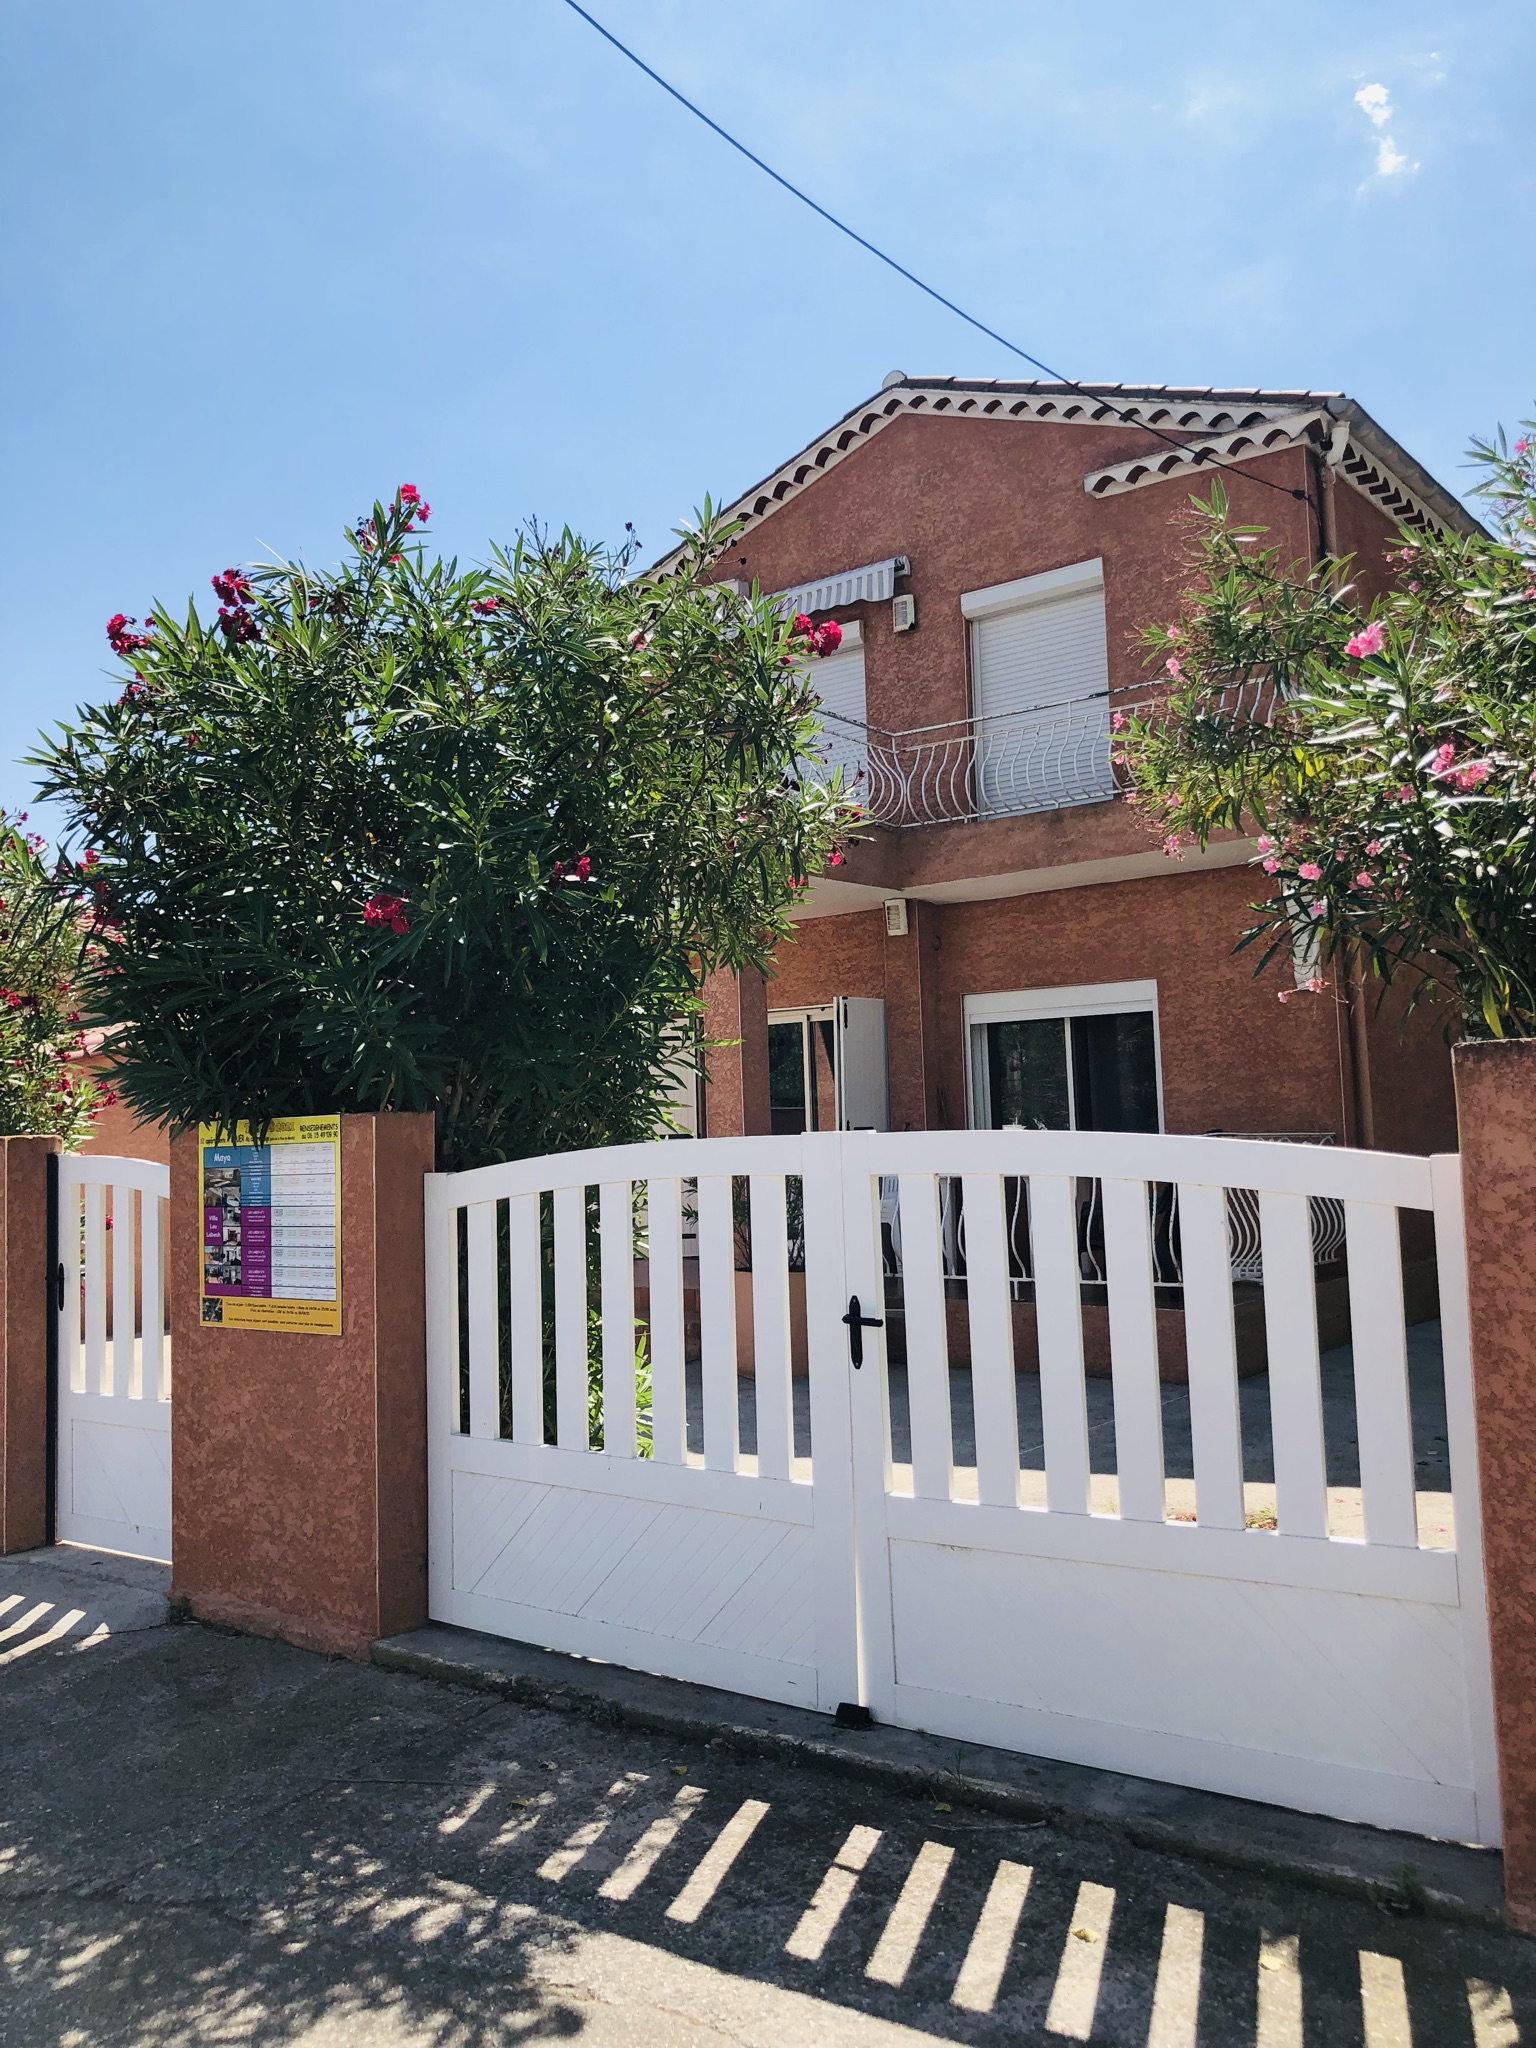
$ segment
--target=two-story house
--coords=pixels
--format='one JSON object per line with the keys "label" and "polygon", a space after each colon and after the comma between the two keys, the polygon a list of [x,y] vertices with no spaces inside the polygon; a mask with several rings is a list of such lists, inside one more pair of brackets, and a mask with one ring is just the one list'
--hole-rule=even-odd
{"label": "two-story house", "polygon": [[1116,705],[1147,695],[1141,628],[1174,617],[1190,571],[1190,496],[1206,491],[1217,458],[1236,519],[1263,524],[1292,560],[1347,553],[1368,592],[1401,526],[1472,527],[1468,513],[1349,398],[1303,391],[1211,390],[911,378],[893,371],[879,391],[733,505],[742,531],[716,572],[844,629],[840,653],[814,668],[827,722],[825,751],[862,793],[871,823],[842,865],[817,878],[770,975],[712,979],[705,1036],[734,1043],[711,1053],[697,1111],[707,1134],[838,1127],[1063,1126],[1295,1134],[1420,1152],[1455,1145],[1445,1009],[1422,1008],[1399,1034],[1399,1002],[1332,969],[1320,995],[1233,947],[1265,885],[1251,841],[1233,835],[1173,860],[1116,794],[1109,725]]}

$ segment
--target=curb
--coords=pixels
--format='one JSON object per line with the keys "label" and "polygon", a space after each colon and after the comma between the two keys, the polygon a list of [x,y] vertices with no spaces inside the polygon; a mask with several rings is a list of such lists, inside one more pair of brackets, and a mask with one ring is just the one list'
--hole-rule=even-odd
{"label": "curb", "polygon": [[597,1723],[704,1741],[743,1755],[828,1770],[911,1796],[933,1797],[1086,1836],[1113,1837],[1156,1852],[1181,1855],[1369,1900],[1391,1911],[1504,1928],[1502,1859],[1496,1851],[1437,1841],[1210,1793],[885,1726],[860,1731],[836,1729],[825,1715],[520,1644],[441,1623],[374,1642],[371,1662],[384,1669],[497,1694],[520,1705],[575,1715]]}

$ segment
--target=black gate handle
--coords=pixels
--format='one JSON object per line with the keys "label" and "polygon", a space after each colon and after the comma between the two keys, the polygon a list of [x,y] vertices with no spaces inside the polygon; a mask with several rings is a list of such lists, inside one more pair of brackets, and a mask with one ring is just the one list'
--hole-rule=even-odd
{"label": "black gate handle", "polygon": [[850,1297],[848,1313],[841,1319],[849,1329],[849,1348],[851,1363],[856,1368],[862,1367],[864,1358],[862,1331],[866,1328],[880,1328],[884,1327],[882,1319],[870,1318],[862,1315],[859,1297],[855,1294]]}
{"label": "black gate handle", "polygon": [[65,1306],[66,1294],[66,1273],[64,1264],[61,1260],[57,1266],[56,1281],[57,1303],[58,1311],[62,1313]]}

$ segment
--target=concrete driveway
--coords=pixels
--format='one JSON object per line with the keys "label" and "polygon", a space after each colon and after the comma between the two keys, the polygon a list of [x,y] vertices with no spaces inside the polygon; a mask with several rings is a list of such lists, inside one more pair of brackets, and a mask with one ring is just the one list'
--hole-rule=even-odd
{"label": "concrete driveway", "polygon": [[876,1788],[821,1771],[531,1708],[471,1691],[193,1626],[143,1626],[83,1627],[0,1670],[0,2040],[9,2048],[252,2042],[448,2048],[552,2039],[665,2047],[1104,2042],[1137,2048],[1504,2048],[1536,2037],[1536,1946],[1496,1930],[1387,1911],[1354,1899]]}

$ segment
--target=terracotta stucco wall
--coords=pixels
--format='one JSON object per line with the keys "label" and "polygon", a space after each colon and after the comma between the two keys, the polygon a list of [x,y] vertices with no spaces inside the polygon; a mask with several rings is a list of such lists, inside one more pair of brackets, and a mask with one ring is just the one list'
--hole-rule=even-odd
{"label": "terracotta stucco wall", "polygon": [[[982,903],[922,907],[918,927],[903,939],[886,939],[878,911],[802,923],[795,942],[779,950],[768,992],[769,1008],[824,1003],[841,994],[884,996],[888,1002],[893,1125],[966,1122],[963,1003],[966,994],[1148,980],[1157,982],[1165,1120],[1168,1130],[1326,1130],[1351,1135],[1347,1036],[1334,992],[1279,1001],[1291,978],[1276,965],[1256,982],[1251,952],[1234,956],[1233,945],[1247,918],[1252,876],[1241,868],[1029,895]],[[1404,1080],[1395,1142],[1423,1076]],[[1441,1046],[1438,1055],[1444,1089],[1449,1090],[1449,1058]],[[1376,1054],[1388,1061],[1395,1045],[1389,1032]],[[933,1106],[927,1118],[917,1108],[926,1098]]]}
{"label": "terracotta stucco wall", "polygon": [[[819,574],[903,553],[912,561],[909,589],[917,600],[918,628],[901,636],[892,634],[888,604],[843,607],[837,616],[864,624],[869,720],[894,730],[968,714],[967,648],[960,594],[1099,556],[1103,559],[1111,687],[1138,688],[1146,677],[1136,636],[1145,624],[1173,616],[1192,530],[1185,516],[1190,496],[1207,488],[1200,479],[1176,481],[1104,499],[1090,498],[1082,486],[1085,472],[1156,446],[1145,433],[1116,424],[1086,427],[1035,422],[909,417],[897,420],[757,528],[718,566],[720,575],[756,579],[764,589],[784,588]],[[1288,555],[1310,557],[1316,544],[1308,508],[1243,476],[1227,478],[1236,518],[1268,523]],[[1307,457],[1293,449],[1264,458],[1254,467],[1287,490],[1305,482]]]}

